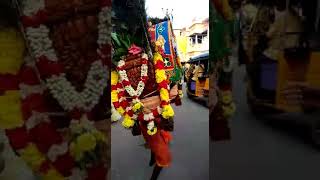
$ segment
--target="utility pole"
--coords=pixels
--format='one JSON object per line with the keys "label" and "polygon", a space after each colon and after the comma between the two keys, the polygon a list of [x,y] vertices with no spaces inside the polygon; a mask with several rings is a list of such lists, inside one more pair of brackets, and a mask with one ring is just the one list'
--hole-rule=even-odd
{"label": "utility pole", "polygon": [[161,8],[163,13],[165,17],[172,21],[173,19],[173,10],[172,8],[170,13],[168,7],[167,9]]}

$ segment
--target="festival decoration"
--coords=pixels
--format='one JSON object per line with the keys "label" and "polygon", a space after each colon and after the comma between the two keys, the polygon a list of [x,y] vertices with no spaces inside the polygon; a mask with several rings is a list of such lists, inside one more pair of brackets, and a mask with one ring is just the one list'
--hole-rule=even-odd
{"label": "festival decoration", "polygon": [[[26,35],[32,50],[37,60],[37,65],[43,78],[46,80],[48,88],[64,109],[70,111],[77,108],[89,111],[98,103],[100,97],[105,89],[108,76],[108,72],[105,66],[107,62],[104,62],[102,57],[92,63],[85,83],[85,87],[83,91],[79,93],[75,89],[66,78],[61,65],[58,61],[57,56],[52,46],[52,42],[49,38],[49,29],[44,24],[39,22],[39,27],[31,27],[25,26]],[[99,33],[97,42],[100,46],[97,52],[102,53],[101,56],[105,56],[102,51],[102,50],[108,47],[110,43],[105,37],[109,36],[111,24],[111,15],[109,7],[102,7],[99,16]],[[25,12],[30,12],[30,6],[27,2],[24,9]]]}
{"label": "festival decoration", "polygon": [[151,26],[148,30],[151,38],[151,41],[155,43],[157,51],[161,54],[164,62],[164,68],[171,82],[178,82],[181,80],[182,74],[182,65],[181,65],[179,57],[177,53],[177,49],[174,34],[172,28],[172,26],[171,21],[167,20],[166,21],[160,22]]}
{"label": "festival decoration", "polygon": [[[122,124],[125,128],[131,128],[136,120],[143,121],[147,121],[148,134],[152,135],[156,134],[157,130],[155,125],[154,120],[160,116],[166,119],[172,119],[174,115],[174,111],[170,104],[169,89],[167,77],[164,68],[164,63],[162,57],[159,52],[155,52],[153,61],[155,69],[156,82],[160,93],[161,105],[154,109],[148,114],[143,113],[143,105],[139,98],[143,90],[145,81],[146,81],[148,68],[147,63],[148,59],[146,54],[143,54],[142,57],[141,80],[139,81],[138,88],[141,88],[136,91],[131,87],[130,82],[124,70],[125,62],[124,60],[119,61],[117,71],[112,71],[111,76],[111,84],[112,88],[111,97],[113,105],[120,114],[124,116]],[[126,93],[134,99],[130,102],[126,97]]]}
{"label": "festival decoration", "polygon": [[19,69],[22,63],[23,55],[24,50],[23,37],[12,28],[5,28],[0,31],[0,48],[2,51],[0,54],[1,64],[0,69],[0,73],[3,74],[9,73],[10,74],[15,74]]}
{"label": "festival decoration", "polygon": [[234,16],[232,10],[229,5],[227,0],[211,0],[210,7],[210,28],[215,30],[210,32],[210,51],[210,55],[211,59],[210,64],[211,77],[215,77],[216,81],[213,83],[217,85],[214,90],[215,92],[211,92],[210,95],[213,100],[217,94],[218,98],[214,106],[210,107],[210,134],[211,138],[215,141],[227,140],[231,137],[228,121],[232,116],[235,113],[236,107],[232,97],[232,78],[233,68],[235,64],[234,60],[230,57],[232,54],[231,42],[232,40],[234,27],[233,23]]}
{"label": "festival decoration", "polygon": [[[12,75],[12,79],[16,79],[14,82],[15,91],[7,91],[6,96],[1,97],[0,104],[6,101],[12,102],[10,107],[6,108],[6,113],[12,114],[11,119],[7,124],[6,134],[14,151],[31,167],[33,171],[43,179],[57,180],[62,179],[79,180],[84,179],[88,180],[105,179],[108,171],[106,166],[105,151],[107,144],[105,135],[101,131],[97,130],[91,118],[94,110],[106,88],[108,77],[108,64],[110,61],[110,40],[109,35],[111,31],[111,13],[110,9],[111,1],[107,0],[101,0],[99,4],[100,10],[98,17],[98,21],[97,59],[91,63],[82,91],[80,92],[67,80],[67,76],[63,69],[64,67],[54,49],[54,42],[49,38],[50,30],[46,25],[49,15],[46,9],[46,1],[25,0],[23,4],[22,15],[21,19],[23,24],[26,37],[30,46],[31,52],[36,61],[30,58],[25,58],[25,64],[20,68],[20,72],[16,75]],[[61,128],[61,122],[65,119],[54,119],[56,110],[60,108],[59,105],[67,114],[63,113],[63,116],[71,117],[72,121],[65,120],[68,125]],[[53,97],[57,102],[59,106],[48,103],[48,96]],[[16,92],[20,89],[20,93]]]}
{"label": "festival decoration", "polygon": [[120,60],[118,63],[118,65],[117,69],[119,73],[120,77],[121,84],[123,85],[127,93],[132,97],[139,97],[143,91],[145,86],[145,82],[147,79],[148,68],[147,61],[147,55],[145,54],[143,54],[142,58],[141,75],[140,80],[137,87],[137,90],[134,90],[133,87],[132,87],[127,75],[126,72],[123,67],[125,66],[125,62],[124,60]]}
{"label": "festival decoration", "polygon": [[[114,15],[112,21],[114,24],[114,31],[118,36],[112,40],[114,56],[112,70],[112,102],[115,108],[123,117],[122,125],[126,128],[130,128],[132,135],[135,136],[142,135],[146,142],[146,147],[149,147],[155,157],[154,162],[150,162],[150,166],[155,165],[155,173],[160,168],[169,166],[171,158],[168,145],[169,145],[170,135],[168,131],[173,131],[173,121],[174,111],[170,105],[169,88],[169,84],[174,85],[167,76],[164,67],[164,60],[161,53],[162,48],[153,47],[159,43],[151,43],[147,28],[147,17],[145,9],[145,0],[135,0],[131,1],[121,0],[113,2],[113,11]],[[126,71],[131,86],[137,91],[139,83],[141,84],[141,74],[143,71],[142,65],[144,64],[148,67],[147,72],[147,77],[143,91],[139,96],[130,96],[137,93],[129,94],[125,88],[128,84],[121,82],[124,74],[117,69],[121,60],[125,61],[125,65],[121,67]],[[135,52],[128,49],[134,45],[140,47],[142,51],[140,53],[132,54]],[[157,175],[153,172],[152,179]],[[143,56],[148,59],[142,58]]]}

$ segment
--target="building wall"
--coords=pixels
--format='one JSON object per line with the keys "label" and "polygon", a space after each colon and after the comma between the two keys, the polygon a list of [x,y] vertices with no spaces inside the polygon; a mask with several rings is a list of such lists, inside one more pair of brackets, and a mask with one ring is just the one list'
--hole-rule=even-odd
{"label": "building wall", "polygon": [[[208,19],[204,19],[206,20],[198,21],[193,21],[193,22],[190,26],[183,29],[175,29],[174,31],[178,44],[179,53],[181,60],[181,62],[185,62],[188,61],[192,57],[209,51],[209,23]],[[206,31],[207,31],[206,36],[200,34]],[[196,36],[190,37],[190,36],[194,35],[197,34]]]}

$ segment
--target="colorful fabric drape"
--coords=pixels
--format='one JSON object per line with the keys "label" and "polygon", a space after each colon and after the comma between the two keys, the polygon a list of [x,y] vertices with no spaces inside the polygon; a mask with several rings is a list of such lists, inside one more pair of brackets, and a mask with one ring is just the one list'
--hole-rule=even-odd
{"label": "colorful fabric drape", "polygon": [[149,28],[149,32],[151,39],[152,42],[156,42],[161,44],[163,51],[163,57],[166,71],[168,76],[172,82],[176,82],[180,80],[181,80],[182,74],[182,69],[179,58],[177,52],[177,47],[174,34],[173,31],[171,21],[166,21],[153,25]]}

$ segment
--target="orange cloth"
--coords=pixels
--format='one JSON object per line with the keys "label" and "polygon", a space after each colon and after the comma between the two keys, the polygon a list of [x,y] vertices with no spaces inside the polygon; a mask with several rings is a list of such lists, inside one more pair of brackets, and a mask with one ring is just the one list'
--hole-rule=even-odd
{"label": "orange cloth", "polygon": [[169,147],[169,142],[171,141],[172,137],[170,133],[163,130],[158,130],[158,131],[155,135],[151,136],[147,134],[147,128],[145,124],[140,123],[141,130],[144,138],[150,149],[151,149],[152,153],[154,153],[156,162],[158,166],[163,167],[168,167],[170,164],[172,159],[171,154]]}

